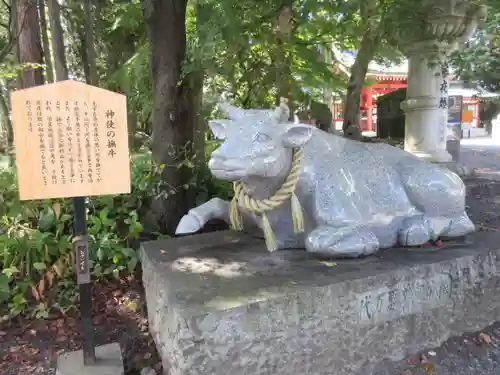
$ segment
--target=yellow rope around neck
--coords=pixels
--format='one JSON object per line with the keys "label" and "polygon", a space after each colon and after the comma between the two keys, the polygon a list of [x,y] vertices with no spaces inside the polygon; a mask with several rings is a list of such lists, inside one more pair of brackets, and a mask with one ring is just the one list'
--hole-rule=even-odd
{"label": "yellow rope around neck", "polygon": [[262,219],[262,226],[267,247],[269,251],[275,251],[277,248],[277,241],[267,216],[266,212],[274,210],[286,201],[290,200],[293,226],[295,234],[304,232],[304,224],[303,211],[300,202],[294,192],[300,177],[301,170],[301,166],[304,156],[302,149],[294,149],[293,153],[291,170],[283,184],[273,196],[267,199],[261,200],[257,200],[251,197],[244,192],[243,184],[240,180],[233,184],[234,192],[234,196],[230,206],[230,220],[232,229],[243,230],[243,223],[238,208],[239,207],[243,208],[256,214],[260,214]]}

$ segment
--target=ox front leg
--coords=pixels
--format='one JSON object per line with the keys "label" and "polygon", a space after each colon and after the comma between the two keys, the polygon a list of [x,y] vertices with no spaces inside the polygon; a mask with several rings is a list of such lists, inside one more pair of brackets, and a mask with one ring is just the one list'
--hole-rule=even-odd
{"label": "ox front leg", "polygon": [[324,226],[320,226],[309,234],[306,240],[306,251],[316,253],[326,257],[345,258],[355,258],[375,253],[379,248],[379,243],[378,239],[370,229],[357,226],[346,226],[340,227]]}
{"label": "ox front leg", "polygon": [[187,234],[194,233],[202,229],[207,222],[213,219],[220,219],[229,222],[229,207],[230,203],[219,198],[213,198],[205,203],[188,211],[188,213],[183,216],[176,229],[175,234]]}

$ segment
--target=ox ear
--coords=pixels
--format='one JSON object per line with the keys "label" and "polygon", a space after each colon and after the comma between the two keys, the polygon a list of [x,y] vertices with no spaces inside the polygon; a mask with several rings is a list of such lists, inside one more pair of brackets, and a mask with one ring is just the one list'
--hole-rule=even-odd
{"label": "ox ear", "polygon": [[304,124],[291,124],[287,126],[285,131],[282,137],[284,146],[287,148],[297,148],[302,146],[309,141],[312,136],[312,132],[313,130],[312,126]]}
{"label": "ox ear", "polygon": [[216,138],[220,140],[224,140],[226,138],[227,134],[227,127],[233,122],[230,120],[210,120],[208,124],[213,134]]}
{"label": "ox ear", "polygon": [[276,119],[279,123],[287,123],[289,119],[290,114],[290,110],[287,103],[288,103],[288,99],[284,98],[280,98],[280,105],[274,110],[273,114]]}

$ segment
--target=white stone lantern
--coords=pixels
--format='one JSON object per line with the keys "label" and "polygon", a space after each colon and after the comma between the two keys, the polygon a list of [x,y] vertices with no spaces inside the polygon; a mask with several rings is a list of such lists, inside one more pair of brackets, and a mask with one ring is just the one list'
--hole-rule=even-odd
{"label": "white stone lantern", "polygon": [[[474,32],[479,22],[486,18],[486,7],[468,1],[452,0],[430,1],[423,0],[421,4],[421,13],[415,15],[415,21],[411,27],[406,27],[398,33],[398,40],[401,49],[407,56],[409,61],[407,97],[401,106],[406,115],[405,134],[405,150],[430,161],[439,162],[446,162],[451,161],[451,156],[446,150],[448,106],[447,58],[452,51],[458,48],[459,44],[468,40]],[[421,20],[420,24],[417,19]]]}

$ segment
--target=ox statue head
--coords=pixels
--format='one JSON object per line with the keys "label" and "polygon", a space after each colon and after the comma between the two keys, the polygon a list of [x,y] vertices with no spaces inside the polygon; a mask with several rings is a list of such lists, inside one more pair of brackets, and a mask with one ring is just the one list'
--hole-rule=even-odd
{"label": "ox statue head", "polygon": [[313,129],[310,125],[288,123],[289,111],[286,102],[282,100],[281,105],[274,110],[247,110],[235,107],[225,103],[220,103],[219,107],[225,112],[230,120],[216,120],[210,121],[209,125],[215,137],[223,142],[212,154],[208,165],[213,175],[218,178],[229,181],[234,181],[251,177],[270,178],[279,176],[291,159],[292,149],[301,147],[311,138]]}

